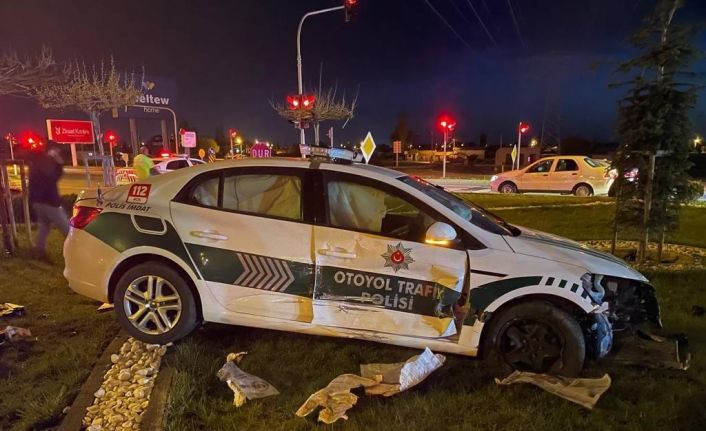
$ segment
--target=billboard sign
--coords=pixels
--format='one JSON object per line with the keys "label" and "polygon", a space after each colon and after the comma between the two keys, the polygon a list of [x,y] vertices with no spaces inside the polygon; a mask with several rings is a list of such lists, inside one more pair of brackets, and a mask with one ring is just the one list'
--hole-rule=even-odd
{"label": "billboard sign", "polygon": [[197,143],[197,141],[196,132],[192,131],[184,131],[181,135],[181,143],[182,147],[187,148],[195,148]]}
{"label": "billboard sign", "polygon": [[121,110],[119,116],[134,118],[170,118],[172,114],[161,107],[175,110],[176,104],[177,88],[176,81],[170,78],[145,75],[141,80],[140,85],[142,93],[135,104],[141,106],[129,106],[125,111]]}
{"label": "billboard sign", "polygon": [[48,138],[58,143],[67,144],[91,144],[95,142],[93,127],[91,121],[79,120],[46,119]]}

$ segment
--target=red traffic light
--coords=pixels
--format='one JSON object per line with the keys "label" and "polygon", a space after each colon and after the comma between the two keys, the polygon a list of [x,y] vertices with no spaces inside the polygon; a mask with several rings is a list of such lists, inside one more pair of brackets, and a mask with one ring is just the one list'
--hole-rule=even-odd
{"label": "red traffic light", "polygon": [[447,132],[453,131],[456,125],[456,121],[448,117],[442,117],[439,121],[439,125],[441,129]]}
{"label": "red traffic light", "polygon": [[529,131],[530,129],[530,125],[527,123],[520,122],[519,125],[519,132],[523,134]]}
{"label": "red traffic light", "polygon": [[357,6],[358,0],[344,0],[343,2],[344,10],[345,22],[350,22],[353,17],[355,13],[355,7]]}
{"label": "red traffic light", "polygon": [[235,138],[237,135],[237,131],[233,129],[229,129],[229,134],[230,138]]}
{"label": "red traffic light", "polygon": [[45,143],[39,135],[35,133],[30,131],[26,131],[21,134],[19,141],[20,145],[23,149],[28,150],[32,152],[38,152],[42,151],[45,147]]}
{"label": "red traffic light", "polygon": [[307,109],[312,109],[314,105],[315,101],[315,95],[290,95],[286,98],[288,110]]}
{"label": "red traffic light", "polygon": [[116,142],[118,138],[115,132],[111,131],[107,131],[104,135],[106,140],[111,143],[115,143]]}

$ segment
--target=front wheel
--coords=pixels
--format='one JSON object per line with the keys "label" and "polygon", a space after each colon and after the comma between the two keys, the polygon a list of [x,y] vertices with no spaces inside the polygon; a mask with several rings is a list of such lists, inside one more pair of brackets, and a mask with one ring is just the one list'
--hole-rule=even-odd
{"label": "front wheel", "polygon": [[509,182],[502,183],[499,188],[499,192],[505,194],[512,194],[517,193],[518,189],[514,183],[507,181]]}
{"label": "front wheel", "polygon": [[575,196],[584,197],[592,196],[593,195],[593,191],[591,187],[589,185],[585,184],[579,184],[574,188],[573,193]]}
{"label": "front wheel", "polygon": [[543,301],[530,301],[511,306],[492,319],[484,337],[483,352],[487,361],[493,361],[502,368],[567,376],[577,376],[582,369],[585,358],[585,340],[580,326],[573,317],[550,303]]}
{"label": "front wheel", "polygon": [[123,328],[136,339],[149,343],[164,344],[180,339],[189,334],[199,322],[194,296],[188,284],[179,273],[167,265],[157,262],[151,262],[138,265],[125,272],[118,282],[114,297],[115,308],[117,319]]}

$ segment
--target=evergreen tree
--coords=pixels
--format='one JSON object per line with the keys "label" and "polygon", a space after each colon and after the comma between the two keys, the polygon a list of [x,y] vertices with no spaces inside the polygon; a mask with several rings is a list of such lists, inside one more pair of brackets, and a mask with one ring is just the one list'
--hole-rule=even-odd
{"label": "evergreen tree", "polygon": [[[618,131],[620,139],[620,146],[613,164],[619,174],[616,186],[619,192],[616,202],[616,231],[631,226],[641,226],[640,260],[644,260],[650,235],[662,241],[664,233],[676,229],[678,224],[680,205],[694,198],[694,186],[687,174],[689,166],[688,155],[690,147],[691,128],[688,114],[695,104],[697,87],[688,80],[693,75],[686,71],[698,53],[691,43],[696,33],[693,28],[673,23],[675,14],[683,5],[683,0],[659,0],[653,13],[647,18],[643,27],[632,38],[632,44],[640,51],[637,56],[620,66],[619,71],[634,75],[624,84],[629,86],[627,94],[619,103]],[[639,173],[635,184],[628,183],[622,174],[636,167]],[[650,159],[654,160],[654,175]]]}

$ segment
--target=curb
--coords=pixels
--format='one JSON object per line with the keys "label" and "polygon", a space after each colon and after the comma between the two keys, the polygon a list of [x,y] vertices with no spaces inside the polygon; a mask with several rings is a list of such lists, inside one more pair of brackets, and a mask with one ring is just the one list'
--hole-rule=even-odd
{"label": "curb", "polygon": [[128,338],[128,334],[121,330],[104,350],[100,357],[96,362],[89,376],[82,386],[67,414],[62,421],[57,431],[74,431],[82,429],[82,422],[86,412],[86,408],[92,405],[94,401],[94,393],[100,388],[105,374],[112,365],[111,358],[111,354],[117,353],[122,345]]}
{"label": "curb", "polygon": [[[161,431],[165,429],[166,410],[168,399],[169,391],[175,371],[173,367],[165,367],[160,369],[150,396],[150,401],[148,406],[143,415],[143,419],[141,425],[141,430],[146,431]],[[165,361],[163,356],[162,361]]]}

